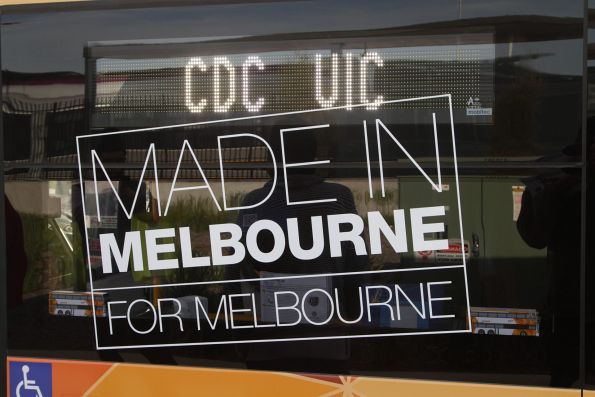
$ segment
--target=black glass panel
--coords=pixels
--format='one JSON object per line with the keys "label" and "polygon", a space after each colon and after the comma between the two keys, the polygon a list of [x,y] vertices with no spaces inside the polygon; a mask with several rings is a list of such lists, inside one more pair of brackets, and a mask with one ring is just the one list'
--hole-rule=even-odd
{"label": "black glass panel", "polygon": [[8,242],[9,355],[251,368],[571,387],[579,387],[579,325],[583,187],[589,171],[583,162],[583,2],[529,1],[518,4],[477,0],[416,2],[269,2],[204,5],[93,5],[11,7],[2,16],[3,123]]}

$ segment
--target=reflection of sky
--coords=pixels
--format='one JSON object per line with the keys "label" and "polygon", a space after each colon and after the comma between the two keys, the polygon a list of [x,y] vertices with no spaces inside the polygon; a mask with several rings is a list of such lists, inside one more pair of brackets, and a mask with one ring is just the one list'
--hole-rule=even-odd
{"label": "reflection of sky", "polygon": [[582,0],[566,0],[562,1],[554,0],[460,0],[463,18],[486,17],[508,15],[534,15],[560,17],[573,17],[582,18],[584,5]]}
{"label": "reflection of sky", "polygon": [[[48,13],[23,15],[4,15],[2,35],[3,69],[25,72],[70,71],[84,72],[83,48],[90,41],[163,39],[195,37],[207,37],[329,31],[374,29],[452,20],[456,19],[511,15],[541,15],[561,17],[582,17],[582,1],[529,0],[521,2],[514,0],[428,0],[421,4],[419,0],[347,1],[334,1],[237,4],[105,11]],[[533,61],[532,66],[565,73],[565,67],[572,58],[581,59],[576,46],[552,45],[548,44],[545,49],[540,47],[538,53],[553,52],[552,56]]]}
{"label": "reflection of sky", "polygon": [[535,59],[519,61],[518,64],[545,73],[569,75],[582,75],[583,72],[582,53],[583,40],[578,39],[572,40],[565,40],[542,42],[514,43],[512,47],[511,56],[521,56],[527,54],[538,54],[542,55]]}

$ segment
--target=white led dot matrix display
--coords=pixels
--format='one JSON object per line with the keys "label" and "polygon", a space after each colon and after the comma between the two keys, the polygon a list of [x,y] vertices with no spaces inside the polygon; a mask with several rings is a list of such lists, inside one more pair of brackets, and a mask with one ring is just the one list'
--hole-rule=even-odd
{"label": "white led dot matrix display", "polygon": [[316,99],[320,105],[322,107],[326,108],[334,106],[338,98],[338,62],[338,54],[334,53],[331,56],[332,61],[331,72],[331,93],[330,97],[326,98],[322,95],[323,87],[322,54],[316,54],[315,59],[315,91]]}
{"label": "white led dot matrix display", "polygon": [[[374,111],[380,101],[420,96],[427,96],[442,92],[452,92],[454,109],[466,109],[469,98],[480,98],[483,107],[493,107],[493,69],[494,47],[490,44],[471,45],[362,49],[286,51],[208,56],[138,59],[99,58],[96,62],[95,114],[166,113],[192,113],[225,115],[262,112],[273,113],[297,110],[343,106],[349,112],[352,104],[367,103],[366,110]],[[406,103],[387,105],[402,108],[429,108],[436,105],[430,102],[422,104]]]}
{"label": "white led dot matrix display", "polygon": [[264,103],[264,98],[261,97],[256,100],[256,102],[251,102],[249,96],[249,71],[251,66],[255,67],[261,71],[264,69],[264,64],[261,59],[257,56],[249,56],[242,66],[242,95],[243,103],[246,108],[249,112],[258,112],[262,107]]}
{"label": "white led dot matrix display", "polygon": [[206,99],[201,99],[198,104],[194,104],[192,97],[192,72],[195,66],[202,72],[206,72],[206,66],[200,57],[190,59],[185,68],[185,94],[186,106],[191,112],[196,113],[202,112],[206,105]]}

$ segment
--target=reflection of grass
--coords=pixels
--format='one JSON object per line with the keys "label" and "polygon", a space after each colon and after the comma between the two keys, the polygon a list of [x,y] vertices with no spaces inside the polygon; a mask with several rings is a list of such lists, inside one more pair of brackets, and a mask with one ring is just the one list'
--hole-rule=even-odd
{"label": "reflection of grass", "polygon": [[373,199],[379,212],[388,220],[392,220],[393,212],[396,208],[397,195],[395,191],[387,189],[385,192],[385,197],[382,197],[382,193],[380,190],[376,191]]}
{"label": "reflection of grass", "polygon": [[[59,236],[59,231],[54,229],[56,224],[51,224],[51,219],[46,216],[34,214],[20,214],[23,226],[25,252],[28,259],[28,268],[23,287],[24,294],[37,293],[48,290],[72,287],[75,277],[74,261],[72,253],[64,243]],[[80,247],[75,247],[75,250],[80,250]]]}
{"label": "reflection of grass", "polygon": [[[237,215],[237,211],[218,211],[211,198],[199,198],[191,197],[189,198],[181,199],[174,202],[170,207],[168,211],[167,217],[161,219],[158,225],[165,223],[169,226],[181,227],[185,226],[189,226],[193,231],[198,232],[208,230],[210,224],[215,224],[235,221]],[[236,206],[238,202],[241,202],[242,194],[234,194],[227,199],[230,205]]]}
{"label": "reflection of grass", "polygon": [[398,193],[394,190],[387,189],[385,192],[385,197],[382,197],[382,193],[381,190],[374,191],[374,197],[370,199],[368,191],[358,192],[354,192],[354,197],[356,204],[358,207],[363,204],[366,210],[375,210],[380,212],[387,221],[392,222],[393,216],[393,211],[398,208],[397,203]]}
{"label": "reflection of grass", "polygon": [[[163,217],[151,228],[184,227],[190,227],[192,234],[192,248],[194,256],[211,256],[208,231],[211,224],[230,223],[235,223],[237,216],[237,211],[218,211],[211,198],[201,198],[191,197],[178,200],[171,205],[167,217]],[[225,266],[209,266],[198,268],[180,268],[175,271],[164,274],[168,282],[192,282],[222,280],[227,278]],[[198,294],[206,296],[212,293],[219,292],[220,285],[213,285],[185,288],[177,287],[175,294],[179,296],[186,294]],[[243,199],[243,194],[238,193],[228,196],[228,206],[239,206]],[[177,258],[181,257],[179,244],[176,244]]]}
{"label": "reflection of grass", "polygon": [[[74,254],[61,239],[59,230],[55,230],[57,223],[52,223],[52,218],[43,215],[20,213],[23,226],[25,252],[27,256],[27,273],[25,277],[23,288],[24,294],[39,294],[50,290],[63,289],[84,290],[86,281],[86,267],[82,256],[84,241],[78,233],[76,225],[72,225],[73,233],[72,243]],[[210,198],[188,198],[177,200],[171,205],[167,217],[161,217],[156,224],[151,225],[152,229],[160,228],[189,226],[193,233],[193,251],[194,256],[210,255],[199,241],[208,236],[209,225],[236,221],[237,211],[218,211]],[[210,266],[204,268],[184,269],[174,272],[167,272],[167,278],[173,281],[186,282],[209,280],[220,280],[225,278],[225,266]],[[241,204],[244,194],[237,193],[228,196],[228,206],[237,206]]]}

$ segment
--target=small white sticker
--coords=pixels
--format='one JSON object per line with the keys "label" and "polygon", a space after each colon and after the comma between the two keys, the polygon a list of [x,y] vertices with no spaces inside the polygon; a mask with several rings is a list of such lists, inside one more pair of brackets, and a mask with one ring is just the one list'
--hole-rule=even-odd
{"label": "small white sticker", "polygon": [[492,108],[466,108],[466,115],[469,116],[491,116],[492,114]]}
{"label": "small white sticker", "polygon": [[[442,191],[449,191],[450,189],[450,185],[448,184],[442,184]],[[436,187],[432,186],[432,190],[436,190]]]}

